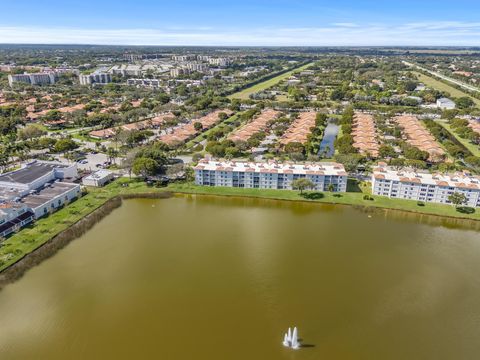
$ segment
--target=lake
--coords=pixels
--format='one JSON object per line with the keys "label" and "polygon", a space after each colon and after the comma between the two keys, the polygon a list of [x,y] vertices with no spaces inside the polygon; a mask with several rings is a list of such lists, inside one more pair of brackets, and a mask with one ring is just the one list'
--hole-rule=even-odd
{"label": "lake", "polygon": [[[228,198],[190,195],[158,200],[129,200],[80,238],[0,292],[0,359],[178,359],[184,360],[348,359],[479,359],[480,352],[480,240],[478,224],[388,211],[365,212],[350,207],[241,198]],[[289,326],[297,326],[305,348],[295,351],[282,347],[283,334]]]}

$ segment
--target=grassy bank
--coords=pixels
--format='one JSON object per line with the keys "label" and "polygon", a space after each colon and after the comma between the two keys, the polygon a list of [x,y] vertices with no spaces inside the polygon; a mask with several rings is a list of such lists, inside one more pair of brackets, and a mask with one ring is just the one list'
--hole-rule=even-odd
{"label": "grassy bank", "polygon": [[142,183],[132,183],[127,187],[122,187],[121,184],[126,181],[121,180],[110,184],[106,187],[102,189],[96,189],[92,188],[86,195],[56,212],[46,217],[39,220],[3,241],[0,246],[0,272],[18,261],[29,253],[40,247],[57,235],[70,228],[70,227],[98,209],[108,201],[116,196],[126,194],[147,193],[156,191]]}
{"label": "grassy bank", "polygon": [[446,129],[450,133],[464,146],[475,156],[480,157],[480,147],[472,143],[468,140],[461,137],[457,134],[455,132],[447,122],[437,120],[436,122]]}
{"label": "grassy bank", "polygon": [[357,189],[365,192],[352,192],[340,194],[324,192],[320,198],[308,198],[308,196],[302,196],[298,191],[278,190],[252,189],[229,188],[209,187],[203,187],[190,184],[175,184],[168,187],[169,190],[175,193],[203,194],[208,195],[233,196],[244,196],[260,198],[296,201],[308,201],[321,203],[340,204],[367,207],[373,207],[399,210],[417,213],[475,220],[480,220],[480,211],[473,214],[463,214],[458,212],[454,207],[447,205],[428,203],[423,206],[418,206],[417,201],[392,199],[386,197],[372,196],[373,200],[363,200],[364,195],[369,193],[369,189],[364,187]]}
{"label": "grassy bank", "polygon": [[475,102],[476,106],[480,106],[480,100],[473,97],[469,95],[469,94],[458,89],[432,77],[428,76],[418,72],[414,72],[418,77],[419,81],[430,87],[440,91],[448,92],[451,96],[456,97],[469,97]]}
{"label": "grassy bank", "polygon": [[311,66],[311,62],[302,66],[282,74],[273,78],[257,84],[251,87],[249,87],[239,92],[233,94],[228,97],[231,99],[236,99],[245,100],[249,99],[250,95],[270,88],[271,87],[288,78],[294,74],[302,71]]}
{"label": "grassy bank", "polygon": [[[369,193],[369,187],[365,184],[357,185],[349,183],[349,191],[357,191],[342,194],[328,193],[307,193],[302,195],[296,191],[255,189],[226,188],[197,186],[189,183],[183,184],[172,184],[164,188],[147,187],[145,183],[127,179],[120,179],[100,189],[89,189],[88,194],[64,208],[38,221],[3,241],[0,247],[0,272],[23,260],[27,255],[44,246],[52,239],[57,239],[60,234],[64,234],[97,211],[102,211],[102,206],[111,200],[119,197],[132,198],[145,196],[155,197],[172,193],[246,197],[293,201],[303,201],[400,210],[415,213],[473,220],[480,220],[480,211],[473,214],[462,214],[456,211],[452,206],[428,203],[419,207],[416,201],[400,200],[373,196],[371,200],[364,200],[364,195]],[[80,236],[82,232],[82,227],[67,235],[64,244],[70,241],[72,236]],[[88,226],[93,226],[93,221],[99,221],[95,218],[90,220]],[[31,264],[35,264],[39,261],[30,261]],[[52,252],[59,248],[54,246]]]}

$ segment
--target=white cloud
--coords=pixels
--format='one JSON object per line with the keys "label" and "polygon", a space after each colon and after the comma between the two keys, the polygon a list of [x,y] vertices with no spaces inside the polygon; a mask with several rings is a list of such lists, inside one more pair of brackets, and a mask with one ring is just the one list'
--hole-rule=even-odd
{"label": "white cloud", "polygon": [[83,44],[142,45],[194,45],[273,46],[366,46],[373,45],[449,46],[480,46],[480,22],[450,22],[422,22],[397,25],[374,24],[338,23],[316,27],[301,27],[287,28],[271,27],[240,29],[221,29],[208,26],[196,28],[136,29],[95,29],[40,27],[12,27],[0,26],[0,43]]}

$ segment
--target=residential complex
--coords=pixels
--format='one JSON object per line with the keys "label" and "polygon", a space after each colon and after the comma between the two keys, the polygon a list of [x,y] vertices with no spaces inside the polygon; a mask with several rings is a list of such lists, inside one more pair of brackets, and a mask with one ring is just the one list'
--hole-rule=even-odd
{"label": "residential complex", "polygon": [[8,81],[10,86],[13,86],[13,84],[19,82],[34,85],[54,84],[56,79],[55,74],[56,73],[50,72],[46,73],[38,73],[28,74],[30,73],[8,75]]}
{"label": "residential complex", "polygon": [[448,174],[433,174],[426,172],[417,172],[413,170],[396,170],[382,164],[375,168],[372,175],[372,190],[374,195],[387,196],[391,198],[405,199],[446,204],[450,204],[449,196],[456,192],[464,194],[467,200],[466,205],[472,207],[480,207],[480,177],[462,173]]}
{"label": "residential complex", "polygon": [[315,126],[316,112],[303,112],[294,121],[283,135],[280,140],[280,144],[285,145],[289,143],[296,142],[303,144],[307,143],[308,137],[311,133],[311,129]]}
{"label": "residential complex", "polygon": [[219,117],[221,113],[225,113],[228,117],[232,115],[232,111],[227,109],[223,109],[212,112],[207,115],[200,118],[190,121],[189,123],[183,124],[175,128],[169,133],[167,133],[159,137],[159,140],[165,143],[170,145],[187,141],[200,132],[200,130],[196,129],[194,124],[199,122],[202,126],[202,130],[208,129],[217,123],[221,121],[220,117]]}
{"label": "residential complex", "polygon": [[423,126],[416,116],[404,115],[393,118],[402,129],[407,138],[407,142],[411,145],[416,147],[421,150],[429,153],[429,159],[434,162],[438,162],[444,159],[445,155],[445,152],[440,145],[435,139],[433,135]]}
{"label": "residential complex", "polygon": [[292,183],[295,179],[306,178],[312,181],[314,185],[314,190],[321,191],[347,192],[347,174],[342,164],[333,163],[311,164],[276,163],[276,162],[263,163],[245,162],[233,162],[211,161],[203,160],[194,168],[195,172],[195,181],[197,185],[227,187],[293,190]]}
{"label": "residential complex", "polygon": [[20,169],[0,175],[0,220],[0,234],[5,235],[13,231],[17,228],[29,222],[34,218],[37,219],[47,214],[55,211],[59,208],[80,196],[80,186],[72,181],[78,177],[76,165],[69,165],[47,162],[39,162],[35,161],[26,165]]}
{"label": "residential complex", "polygon": [[234,131],[230,134],[228,138],[233,141],[246,141],[254,134],[267,128],[269,121],[273,120],[279,116],[281,112],[274,110],[270,109],[262,110],[261,114],[256,117],[251,121],[244,126]]}
{"label": "residential complex", "polygon": [[360,153],[374,157],[378,157],[379,153],[379,144],[376,137],[376,130],[375,121],[373,116],[369,114],[357,112],[354,117],[354,121],[353,125],[352,134],[354,142],[353,143],[353,147],[357,148]]}

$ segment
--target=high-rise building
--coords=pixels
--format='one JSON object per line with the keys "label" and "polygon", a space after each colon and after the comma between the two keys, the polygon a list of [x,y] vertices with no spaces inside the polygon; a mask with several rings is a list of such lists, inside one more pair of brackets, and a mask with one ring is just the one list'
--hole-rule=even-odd
{"label": "high-rise building", "polygon": [[56,73],[50,72],[46,73],[35,73],[31,74],[27,73],[23,74],[14,74],[8,76],[9,85],[13,87],[13,83],[20,82],[29,84],[33,85],[54,84],[56,79],[55,74]]}
{"label": "high-rise building", "polygon": [[94,74],[89,74],[87,75],[83,74],[79,75],[79,80],[81,85],[102,84],[106,84],[111,82],[112,80],[111,74],[107,73],[92,73]]}

